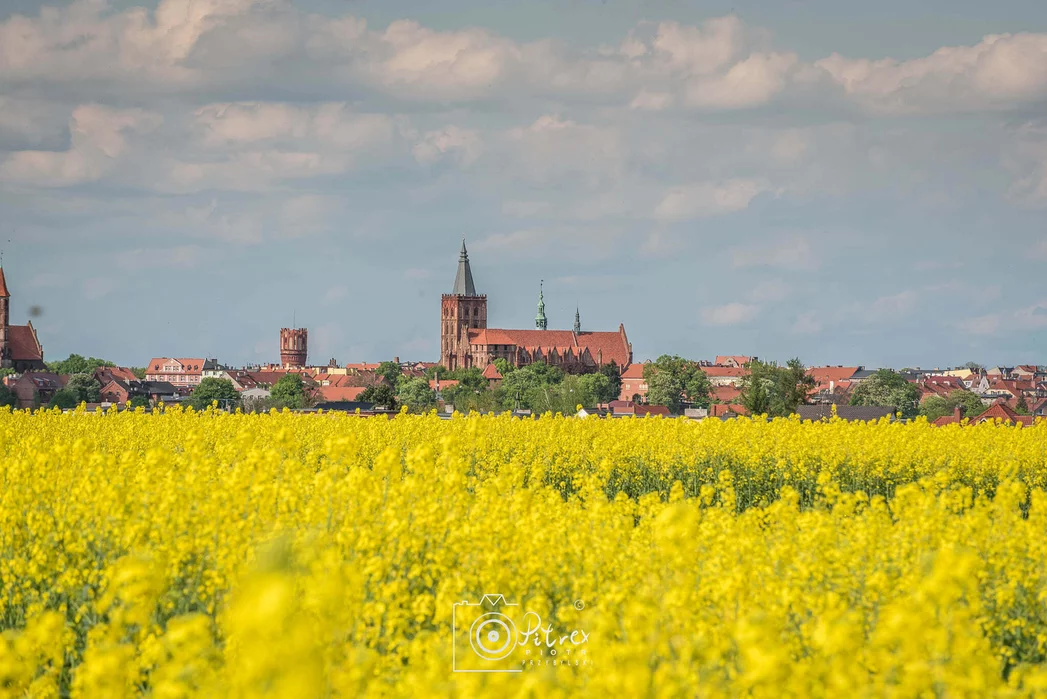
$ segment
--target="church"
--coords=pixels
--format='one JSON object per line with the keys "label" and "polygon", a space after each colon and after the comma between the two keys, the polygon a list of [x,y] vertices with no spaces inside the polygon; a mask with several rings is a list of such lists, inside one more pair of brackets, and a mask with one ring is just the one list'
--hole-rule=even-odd
{"label": "church", "polygon": [[10,325],[10,296],[2,267],[0,267],[0,368],[12,368],[19,373],[30,370],[42,370],[46,368],[43,359],[43,351],[31,322],[26,325]]}
{"label": "church", "polygon": [[451,370],[474,367],[484,368],[500,357],[516,368],[540,361],[561,368],[567,373],[578,374],[596,371],[601,366],[614,362],[622,372],[632,361],[632,349],[622,324],[617,331],[605,332],[583,331],[577,309],[573,330],[549,330],[545,313],[544,294],[540,291],[535,329],[521,330],[489,328],[487,320],[487,296],[476,292],[467,250],[463,239],[454,286],[451,293],[441,296],[441,365]]}

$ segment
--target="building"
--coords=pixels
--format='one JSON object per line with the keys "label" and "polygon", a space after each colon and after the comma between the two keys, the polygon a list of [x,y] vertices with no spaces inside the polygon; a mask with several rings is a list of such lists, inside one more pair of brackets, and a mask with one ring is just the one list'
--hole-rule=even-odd
{"label": "building", "polygon": [[216,360],[199,358],[165,358],[152,358],[146,368],[145,381],[152,381],[167,382],[180,389],[192,388],[199,384],[205,372],[219,368]]}
{"label": "building", "polygon": [[16,407],[22,409],[47,405],[58,391],[63,390],[70,377],[45,371],[27,371],[8,383],[8,386],[16,398]]}
{"label": "building", "polygon": [[616,332],[593,332],[581,330],[580,314],[576,311],[574,330],[549,330],[544,305],[544,292],[541,290],[534,330],[493,329],[488,327],[486,295],[477,293],[464,240],[452,292],[441,296],[441,364],[451,370],[474,367],[486,367],[500,357],[516,368],[540,361],[558,367],[569,373],[587,373],[613,361],[618,367],[626,367],[632,362],[632,349],[622,324]]}
{"label": "building", "polygon": [[752,356],[745,356],[725,355],[723,356],[716,356],[713,364],[716,366],[733,367],[744,367],[751,362],[758,360],[758,357]]}
{"label": "building", "polygon": [[283,367],[305,367],[307,362],[308,329],[303,328],[280,328],[280,362]]}
{"label": "building", "polygon": [[627,366],[625,370],[622,374],[622,384],[619,398],[621,401],[644,402],[646,399],[649,387],[643,375],[643,369],[649,362],[643,363],[633,363]]}
{"label": "building", "polygon": [[7,286],[3,268],[0,266],[0,368],[12,368],[17,372],[44,370],[43,350],[31,321],[24,325],[10,325],[10,293]]}

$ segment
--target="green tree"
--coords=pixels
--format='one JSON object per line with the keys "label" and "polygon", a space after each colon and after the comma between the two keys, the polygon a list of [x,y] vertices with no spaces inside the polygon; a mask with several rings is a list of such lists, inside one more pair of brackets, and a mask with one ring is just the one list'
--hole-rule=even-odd
{"label": "green tree", "polygon": [[77,354],[70,354],[67,359],[53,362],[46,363],[49,370],[55,373],[64,375],[77,374],[92,374],[99,367],[113,367],[117,365],[106,360],[90,357],[86,358]]}
{"label": "green tree", "polygon": [[400,402],[408,407],[411,412],[420,413],[427,412],[436,405],[436,395],[426,379],[420,377],[409,379],[401,384],[397,396]]}
{"label": "green tree", "polygon": [[101,401],[100,393],[101,387],[98,382],[92,375],[83,373],[71,375],[65,388],[76,396],[77,402],[97,403]]}
{"label": "green tree", "polygon": [[7,376],[15,374],[15,370],[12,368],[0,368],[0,379]]}
{"label": "green tree", "polygon": [[280,409],[284,408],[297,409],[309,407],[312,398],[312,394],[307,387],[300,374],[288,373],[279,379],[270,390],[270,397],[274,407]]}
{"label": "green tree", "polygon": [[576,413],[578,404],[584,407],[593,407],[596,401],[592,394],[588,391],[582,377],[567,374],[560,382],[547,384],[543,387],[530,389],[528,393],[528,405],[535,413],[542,414],[548,412],[571,415]]}
{"label": "green tree", "polygon": [[505,358],[496,358],[493,362],[494,365],[503,378],[515,370],[515,367],[509,363]]}
{"label": "green tree", "polygon": [[753,415],[767,415],[773,417],[787,416],[796,412],[798,406],[806,404],[816,385],[814,378],[810,376],[799,358],[792,358],[784,365],[779,365],[775,362],[751,361],[747,366],[749,373],[741,379],[739,402]]}
{"label": "green tree", "polygon": [[972,361],[964,364],[963,367],[974,372],[979,373],[984,372],[984,367],[977,363]]}
{"label": "green tree", "polygon": [[75,409],[79,404],[76,394],[68,389],[61,389],[54,394],[48,404],[49,408],[57,407],[63,409]]}
{"label": "green tree", "polygon": [[662,355],[655,361],[644,366],[643,374],[648,387],[647,399],[650,404],[668,407],[672,413],[679,413],[684,400],[699,407],[708,407],[711,401],[712,385],[697,363],[677,356]]}
{"label": "green tree", "polygon": [[610,387],[603,396],[597,396],[602,400],[599,402],[609,402],[616,399],[620,396],[622,384],[622,372],[625,367],[619,367],[613,359],[610,363],[600,366],[599,373],[607,377],[610,383]]}
{"label": "green tree", "polygon": [[519,406],[536,412],[543,406],[549,405],[545,393],[549,387],[561,383],[564,379],[564,372],[557,367],[552,367],[540,361],[514,370],[503,377],[503,385],[504,407],[509,410],[514,409],[519,401]]}
{"label": "green tree", "polygon": [[397,408],[396,394],[394,389],[390,386],[383,383],[379,383],[368,387],[361,393],[358,399],[360,401],[393,410]]}
{"label": "green tree", "polygon": [[5,406],[16,407],[17,403],[17,396],[4,384],[0,381],[0,408]]}
{"label": "green tree", "polygon": [[931,395],[924,399],[920,405],[919,414],[927,418],[928,421],[933,422],[939,418],[950,414],[954,410],[948,405],[948,401],[945,397],[938,395]]}
{"label": "green tree", "polygon": [[1014,411],[1019,415],[1030,415],[1030,410],[1024,394],[1019,396],[1018,400],[1015,405]]}
{"label": "green tree", "polygon": [[146,367],[130,367],[132,372],[138,380],[144,380],[147,373]]}
{"label": "green tree", "polygon": [[977,396],[969,391],[957,389],[951,392],[948,397],[933,395],[926,398],[920,405],[919,414],[925,416],[927,420],[932,422],[940,417],[952,415],[956,407],[961,407],[963,418],[973,418],[985,410],[985,406]]}
{"label": "green tree", "polygon": [[[580,377],[580,381],[587,395],[591,396],[594,403],[606,403],[611,401],[617,399],[620,392],[620,381],[617,389],[610,378],[602,372],[599,373],[587,374]],[[592,407],[588,405],[584,407]]]}
{"label": "green tree", "polygon": [[850,404],[854,406],[860,405],[890,407],[896,412],[901,412],[903,418],[911,418],[917,416],[919,408],[920,390],[916,385],[907,381],[904,377],[890,369],[881,369],[870,377],[860,383],[853,389]]}
{"label": "green tree", "polygon": [[193,391],[190,397],[189,403],[195,410],[203,410],[217,400],[219,409],[233,410],[240,405],[240,396],[230,380],[209,377],[202,379]]}
{"label": "green tree", "polygon": [[131,396],[129,403],[129,408],[134,409],[140,407],[148,409],[150,406],[150,401],[148,396],[140,395]]}
{"label": "green tree", "polygon": [[399,364],[391,361],[382,361],[376,370],[376,374],[385,378],[389,385],[394,387],[398,385],[398,381],[402,373]]}

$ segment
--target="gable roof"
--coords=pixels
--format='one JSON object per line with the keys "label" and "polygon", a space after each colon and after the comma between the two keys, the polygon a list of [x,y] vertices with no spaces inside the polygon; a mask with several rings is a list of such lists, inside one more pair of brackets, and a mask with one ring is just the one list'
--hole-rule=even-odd
{"label": "gable roof", "polygon": [[749,356],[725,355],[716,357],[713,365],[722,366],[726,366],[733,362],[741,366],[749,363],[753,358]]}
{"label": "gable roof", "polygon": [[356,401],[359,396],[366,390],[366,387],[358,386],[323,386],[318,389],[321,398],[327,402],[337,402]]}
{"label": "gable roof", "polygon": [[643,379],[643,370],[647,363],[630,363],[623,372],[621,376],[624,379]]}
{"label": "gable roof", "polygon": [[[201,374],[204,369],[214,367],[213,362],[202,358],[180,358],[163,357],[159,358],[153,358],[146,367],[147,373],[152,374],[175,373],[181,373],[195,375]],[[164,367],[165,363],[172,359],[181,365],[182,370],[175,372],[165,372]]]}
{"label": "gable roof", "polygon": [[1033,425],[1035,421],[1035,417],[1030,415],[1019,415],[1004,403],[995,403],[971,421],[974,425],[994,419],[1024,425]]}
{"label": "gable roof", "polygon": [[555,349],[561,354],[570,349],[576,356],[587,349],[594,362],[606,364],[613,361],[619,366],[626,366],[630,364],[632,355],[623,325],[615,332],[592,332],[586,331],[578,333],[568,330],[527,330],[491,328],[469,330],[469,344],[486,345],[508,345],[529,350],[541,350],[541,355],[546,355]]}
{"label": "gable roof", "polygon": [[827,387],[830,381],[836,384],[841,381],[850,379],[862,368],[857,366],[848,367],[836,366],[826,366],[822,367],[813,367],[807,370],[807,373],[814,378],[818,385],[818,388]]}
{"label": "gable roof", "polygon": [[484,370],[482,375],[485,379],[492,380],[500,380],[504,378],[500,373],[497,368],[494,364],[489,364]]}
{"label": "gable roof", "polygon": [[6,281],[2,267],[0,267],[0,297],[10,297],[10,294],[6,285]]}
{"label": "gable roof", "polygon": [[12,361],[43,361],[43,349],[39,342],[34,328],[30,323],[23,326],[9,325],[8,330],[8,340]]}

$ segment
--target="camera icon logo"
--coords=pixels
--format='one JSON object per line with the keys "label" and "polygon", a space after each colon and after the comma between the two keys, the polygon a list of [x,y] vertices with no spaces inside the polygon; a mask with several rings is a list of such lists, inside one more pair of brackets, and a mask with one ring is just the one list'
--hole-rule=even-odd
{"label": "camera icon logo", "polygon": [[454,604],[452,618],[453,647],[452,660],[454,672],[501,672],[518,673],[523,671],[519,664],[513,662],[512,655],[519,645],[516,625],[512,617],[518,612],[519,604],[505,602],[505,596],[498,594],[484,594],[479,602],[462,601]]}

